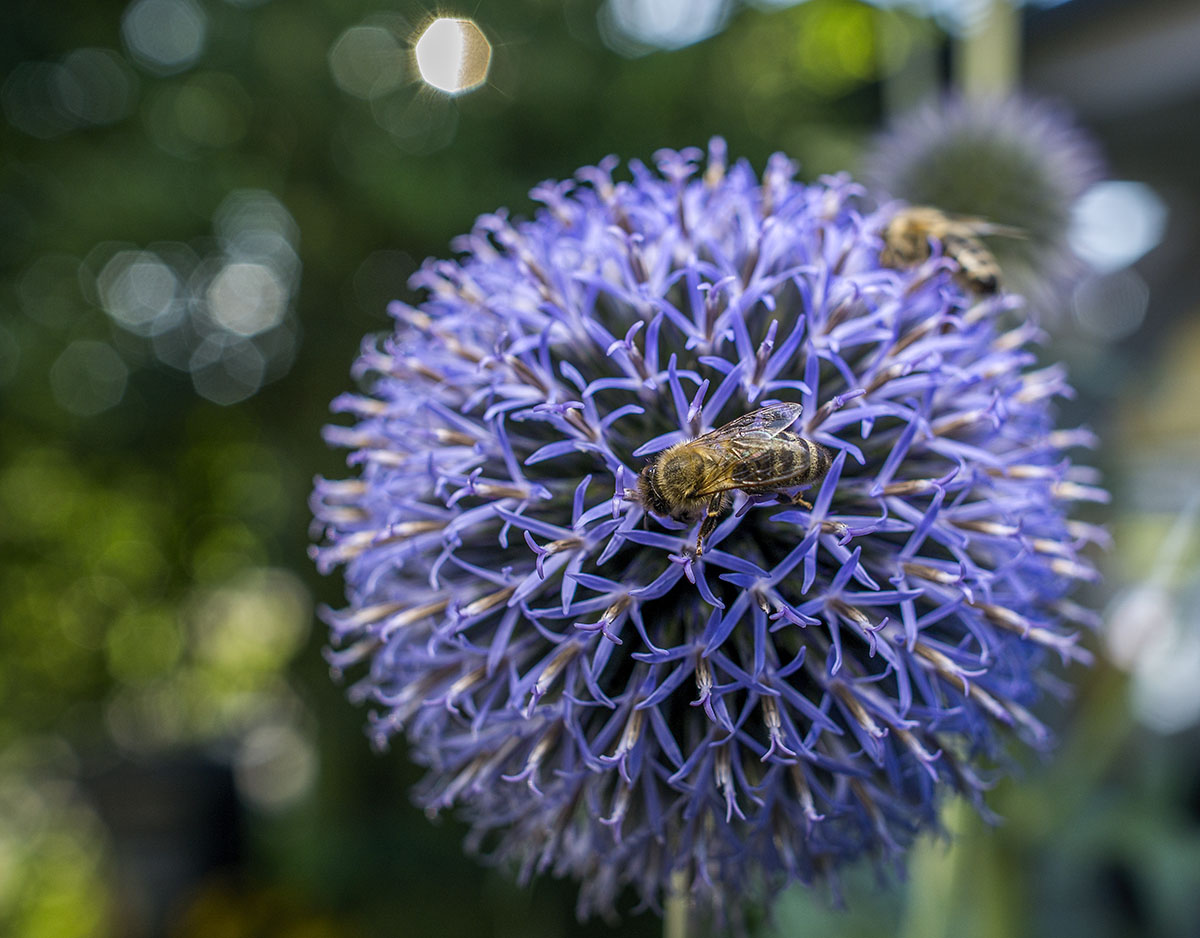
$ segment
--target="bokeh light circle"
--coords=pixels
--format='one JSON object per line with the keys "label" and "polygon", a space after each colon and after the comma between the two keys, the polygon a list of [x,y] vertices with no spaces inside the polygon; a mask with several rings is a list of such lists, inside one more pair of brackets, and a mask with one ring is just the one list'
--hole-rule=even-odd
{"label": "bokeh light circle", "polygon": [[140,64],[157,74],[172,74],[185,70],[195,63],[203,52],[207,36],[207,15],[193,0],[135,0],[124,12],[121,26],[122,36],[131,56]]}
{"label": "bokeh light circle", "polygon": [[473,20],[443,17],[433,21],[422,34],[415,46],[415,56],[421,76],[427,84],[446,93],[457,94],[472,90],[485,82],[490,65],[491,45]]}
{"label": "bokeh light circle", "polygon": [[253,336],[279,324],[287,311],[287,292],[274,271],[261,263],[235,262],[225,266],[214,278],[207,291],[207,299],[210,316],[223,328],[242,336]]}
{"label": "bokeh light circle", "polygon": [[112,257],[101,271],[97,279],[97,288],[103,308],[119,325],[138,334],[149,335],[153,321],[172,310],[177,300],[180,288],[179,280],[173,269],[152,252],[140,251],[121,251]]}

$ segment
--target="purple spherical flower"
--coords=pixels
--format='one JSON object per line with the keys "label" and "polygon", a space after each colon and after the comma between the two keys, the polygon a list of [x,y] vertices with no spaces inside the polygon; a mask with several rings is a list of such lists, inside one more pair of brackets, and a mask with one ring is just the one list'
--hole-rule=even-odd
{"label": "purple spherical flower", "polygon": [[[327,612],[334,669],[357,676],[350,695],[371,705],[371,736],[381,746],[401,732],[428,771],[416,797],[431,812],[460,807],[478,847],[530,875],[544,871],[581,879],[580,914],[609,910],[625,885],[657,908],[673,882],[726,908],[795,880],[814,882],[863,855],[898,858],[921,830],[935,827],[942,798],[956,792],[977,801],[1014,737],[1040,745],[1048,733],[1033,713],[1057,660],[1084,659],[1072,627],[1092,617],[1067,598],[1074,581],[1096,575],[1079,551],[1100,532],[1068,517],[1072,502],[1105,498],[1088,470],[1071,465],[1065,451],[1091,439],[1087,431],[1055,429],[1051,401],[1071,392],[1059,367],[1039,368],[1029,347],[1038,330],[1007,315],[1017,300],[1003,294],[978,300],[956,285],[945,257],[902,272],[879,266],[881,216],[859,211],[859,188],[843,175],[803,186],[786,157],[772,157],[761,181],[716,140],[702,169],[698,149],[657,153],[658,173],[633,161],[630,181],[614,181],[615,158],[532,192],[545,207],[529,222],[490,213],[454,245],[461,259],[427,262],[412,282],[427,295],[419,307],[393,303],[394,333],[366,343],[355,369],[365,391],[334,402],[353,424],[328,429],[329,442],[352,450],[353,479],[317,482],[312,502],[324,539],[313,553],[322,572],[344,567],[348,607]],[[806,505],[773,493],[738,494],[697,556],[696,528],[650,512],[637,500],[636,478],[653,454],[777,400],[804,406],[792,430],[835,455]]]}

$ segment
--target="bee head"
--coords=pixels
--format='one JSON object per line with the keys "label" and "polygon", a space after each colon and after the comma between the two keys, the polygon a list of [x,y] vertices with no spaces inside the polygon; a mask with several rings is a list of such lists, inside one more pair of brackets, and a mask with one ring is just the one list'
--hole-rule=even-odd
{"label": "bee head", "polygon": [[642,506],[659,515],[671,515],[671,506],[664,498],[654,482],[653,473],[655,464],[652,462],[642,469],[637,480],[636,499]]}

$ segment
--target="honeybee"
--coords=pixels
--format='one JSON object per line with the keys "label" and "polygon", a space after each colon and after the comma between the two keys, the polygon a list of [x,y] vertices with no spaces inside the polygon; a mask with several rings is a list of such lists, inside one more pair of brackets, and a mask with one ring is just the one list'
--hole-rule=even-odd
{"label": "honeybee", "polygon": [[945,256],[957,263],[959,269],[955,277],[964,288],[980,294],[993,294],[999,287],[1000,269],[992,253],[979,237],[989,235],[1022,236],[1018,229],[990,223],[978,218],[950,216],[938,209],[926,206],[908,206],[896,213],[883,230],[884,247],[880,254],[880,264],[899,269],[915,266],[930,257],[930,238],[939,241]]}
{"label": "honeybee", "polygon": [[[692,440],[679,443],[657,454],[638,476],[635,500],[651,511],[690,525],[703,518],[695,546],[696,555],[702,554],[704,539],[713,531],[727,506],[733,489],[753,494],[785,494],[787,490],[819,481],[831,466],[833,455],[826,447],[787,431],[803,410],[798,403],[780,403],[755,410]],[[791,502],[812,508],[810,503],[792,494]]]}

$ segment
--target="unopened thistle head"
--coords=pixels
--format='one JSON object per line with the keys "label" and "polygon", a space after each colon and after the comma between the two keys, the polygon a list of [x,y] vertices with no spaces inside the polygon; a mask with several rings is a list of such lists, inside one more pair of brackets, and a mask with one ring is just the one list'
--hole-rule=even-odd
{"label": "unopened thistle head", "polygon": [[988,239],[1003,272],[1005,287],[1023,295],[1034,311],[1054,317],[1066,291],[1082,274],[1084,267],[1069,246],[1068,235],[1074,208],[1082,193],[1101,177],[1103,164],[1096,144],[1062,109],[1047,102],[1019,96],[980,99],[948,96],[897,117],[873,142],[866,155],[864,177],[881,197],[898,199],[1014,229],[1020,236]]}
{"label": "unopened thistle head", "polygon": [[[353,677],[351,696],[370,705],[370,734],[380,747],[401,732],[428,771],[416,797],[431,813],[456,807],[473,827],[475,845],[528,876],[542,872],[579,877],[581,914],[609,910],[625,886],[657,908],[673,882],[724,908],[797,880],[812,884],[862,856],[898,860],[920,830],[936,827],[940,801],[955,792],[977,802],[1014,739],[1043,745],[1048,733],[1034,713],[1056,665],[1084,657],[1074,628],[1092,618],[1067,598],[1075,581],[1096,575],[1079,551],[1100,532],[1069,517],[1072,503],[1106,497],[1066,451],[1091,439],[1087,431],[1055,429],[1053,399],[1071,393],[1060,368],[1035,366],[1035,327],[1010,322],[1011,297],[965,294],[942,256],[902,272],[879,266],[881,215],[860,213],[858,186],[841,176],[802,186],[786,157],[772,157],[761,179],[715,140],[708,150],[660,151],[656,171],[633,161],[629,181],[614,180],[615,158],[532,192],[544,206],[530,222],[489,214],[455,244],[458,260],[427,262],[412,282],[426,294],[419,307],[393,303],[394,332],[366,342],[354,371],[364,389],[334,402],[351,423],[327,430],[329,442],[351,449],[352,479],[318,480],[312,501],[323,539],[313,553],[322,572],[343,567],[348,606],[327,612],[334,668]],[[636,496],[638,474],[654,454],[777,400],[804,407],[791,432],[828,450],[833,462],[804,505],[770,493],[738,493],[696,556],[696,529],[649,511]]]}

